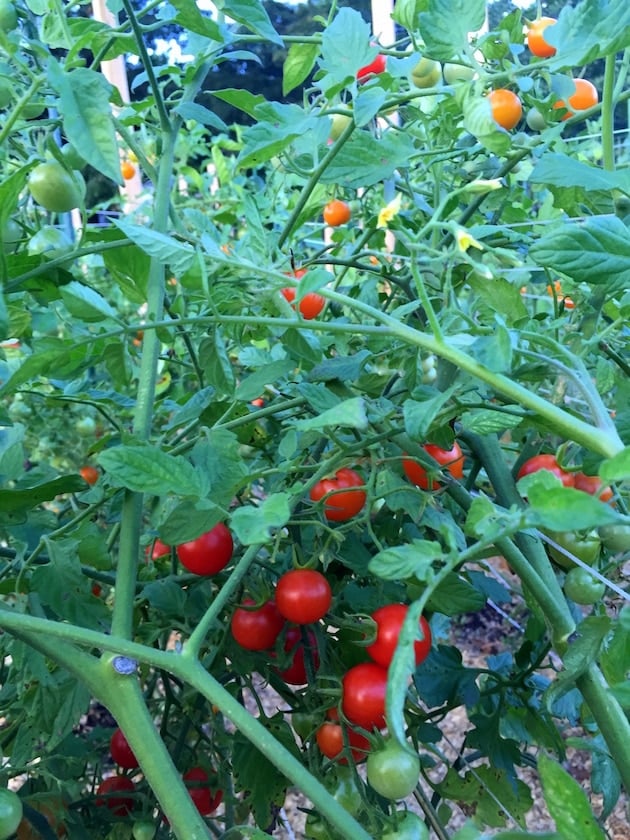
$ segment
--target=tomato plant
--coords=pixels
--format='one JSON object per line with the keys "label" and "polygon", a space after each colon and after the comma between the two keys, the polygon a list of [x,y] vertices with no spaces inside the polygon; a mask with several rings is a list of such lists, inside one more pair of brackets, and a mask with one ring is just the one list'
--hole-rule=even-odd
{"label": "tomato plant", "polygon": [[22,819],[23,813],[23,806],[20,797],[13,791],[5,788],[0,791],[0,839],[7,840],[15,833]]}
{"label": "tomato plant", "polygon": [[219,523],[210,530],[194,540],[181,544],[177,546],[177,556],[184,567],[190,572],[200,575],[214,575],[221,571],[231,560],[234,546],[232,536],[228,528],[223,523]]}
{"label": "tomato plant", "polygon": [[371,76],[383,73],[386,68],[386,56],[379,53],[373,61],[358,70],[357,74],[357,78],[360,82],[367,81]]}
{"label": "tomato plant", "polygon": [[567,113],[562,116],[562,120],[566,120],[575,115],[575,112],[585,110],[595,106],[599,100],[599,95],[597,89],[590,80],[583,78],[574,79],[575,90],[573,94],[569,96],[567,102],[563,100],[559,100],[555,102],[553,107],[556,109],[566,109]]}
{"label": "tomato plant", "polygon": [[324,499],[324,517],[331,521],[347,521],[361,511],[367,498],[366,492],[360,488],[365,484],[362,478],[355,470],[347,468],[338,469],[333,477],[320,480],[312,488],[309,495],[312,502],[317,502]]}
{"label": "tomato plant", "polygon": [[56,161],[48,161],[39,164],[31,171],[28,177],[28,188],[34,200],[47,210],[52,212],[63,213],[79,207],[83,199],[85,185],[80,174],[76,171],[71,173]]}
{"label": "tomato plant", "polygon": [[565,487],[573,487],[575,483],[575,479],[574,474],[563,469],[558,462],[555,455],[547,454],[540,454],[529,459],[522,464],[517,475],[518,479],[542,470],[547,470],[559,478]]}
{"label": "tomato plant", "polygon": [[332,227],[336,227],[347,223],[351,218],[351,210],[349,205],[345,202],[338,199],[334,199],[327,203],[323,211],[323,217],[326,224]]}
{"label": "tomato plant", "polygon": [[365,759],[370,747],[370,742],[367,737],[358,732],[351,727],[343,726],[340,722],[336,707],[328,710],[327,715],[328,720],[321,724],[316,732],[316,740],[321,753],[331,760],[335,760],[340,764],[344,765],[348,763],[345,747],[344,734],[350,749],[350,754],[354,762],[359,762]]}
{"label": "tomato plant", "polygon": [[[297,307],[303,318],[309,320],[317,317],[323,311],[326,302],[324,297],[314,292],[307,292],[300,300]],[[295,287],[286,287],[281,289],[281,293],[286,300],[293,305],[296,297],[297,291]]]}
{"label": "tomato plant", "polygon": [[0,0],[0,29],[7,33],[12,31],[17,28],[18,22],[18,17],[15,5],[11,0]]}
{"label": "tomato plant", "polygon": [[277,609],[284,618],[296,624],[306,624],[318,621],[328,612],[332,599],[331,587],[324,575],[316,570],[308,569],[293,569],[282,575],[277,584],[275,594]]}
{"label": "tomato plant", "polygon": [[279,670],[279,675],[288,685],[305,685],[308,681],[308,672],[306,661],[307,655],[314,671],[319,668],[320,660],[315,633],[309,630],[306,631],[307,646],[303,642],[302,630],[298,627],[288,627],[286,631],[283,648],[285,653],[291,654],[290,664],[286,667]]}
{"label": "tomato plant", "polygon": [[116,729],[112,735],[110,741],[110,752],[113,760],[120,768],[132,770],[138,768],[139,763],[124,734],[121,729]]}
{"label": "tomato plant", "polygon": [[210,778],[207,772],[203,767],[195,766],[187,771],[183,777],[188,787],[190,796],[200,814],[204,816],[212,814],[219,806],[223,799],[223,791],[219,789],[214,788],[210,784]]}
{"label": "tomato plant", "polygon": [[511,130],[518,124],[521,119],[523,110],[521,100],[514,92],[507,89],[499,88],[491,91],[487,96],[493,118],[498,125],[507,130]]}
{"label": "tomato plant", "polygon": [[[456,440],[450,450],[443,449],[433,444],[426,444],[423,448],[427,454],[448,471],[453,478],[458,480],[463,478],[464,457],[460,446]],[[437,490],[440,485],[438,481],[430,478],[429,473],[424,467],[412,458],[405,457],[402,462],[404,471],[408,479],[422,489],[431,490]]]}
{"label": "tomato plant", "polygon": [[570,532],[549,532],[549,536],[560,548],[549,545],[548,550],[550,555],[559,566],[569,569],[575,565],[565,551],[589,565],[593,565],[597,560],[600,554],[601,544],[598,534],[594,531],[584,533],[568,531]]}
{"label": "tomato plant", "polygon": [[416,87],[421,88],[427,88],[435,86],[441,80],[442,74],[442,69],[440,63],[434,60],[422,57],[412,70],[411,75],[411,80]]}
{"label": "tomato plant", "polygon": [[231,632],[237,644],[248,650],[267,650],[272,649],[285,624],[285,619],[277,609],[275,601],[270,600],[255,608],[255,602],[251,599],[245,599],[242,604],[234,611],[231,621]]}
{"label": "tomato plant", "polygon": [[601,600],[605,594],[606,588],[605,584],[584,568],[578,566],[571,568],[567,573],[563,585],[566,596],[576,603],[582,605],[591,605]]}
{"label": "tomato plant", "polygon": [[420,769],[419,757],[410,746],[404,747],[390,737],[385,743],[383,747],[370,753],[367,760],[367,778],[371,787],[382,796],[388,799],[403,799],[412,793],[419,781]]}
{"label": "tomato plant", "polygon": [[410,811],[404,812],[397,812],[397,823],[395,828],[382,835],[382,840],[429,840],[429,830],[426,825],[417,814]]}
{"label": "tomato plant", "polygon": [[92,485],[96,484],[98,482],[100,475],[98,469],[90,465],[86,465],[80,468],[79,473],[86,483]]}
{"label": "tomato plant", "polygon": [[528,26],[527,37],[527,42],[530,52],[535,56],[542,58],[548,58],[556,55],[556,48],[547,42],[544,36],[545,31],[549,26],[553,26],[557,22],[555,18],[543,16],[536,19]]}
{"label": "tomato plant", "polygon": [[[376,637],[374,642],[365,649],[374,662],[384,667],[388,667],[392,659],[397,646],[400,632],[408,610],[407,606],[403,604],[389,604],[379,608],[371,614],[371,618],[376,622]],[[432,639],[430,627],[423,615],[419,623],[423,636],[423,640],[414,642],[414,650],[416,666],[426,659],[431,649]]]}
{"label": "tomato plant", "polygon": [[342,679],[342,706],[344,714],[350,722],[369,731],[375,728],[383,728],[385,724],[385,696],[387,684],[387,670],[376,663],[361,663],[347,670]]}
{"label": "tomato plant", "polygon": [[123,795],[134,793],[136,788],[134,782],[126,776],[116,775],[107,778],[101,781],[96,792],[96,805],[100,807],[105,806],[112,811],[114,815],[123,817],[129,815],[134,807],[135,801],[133,797]]}

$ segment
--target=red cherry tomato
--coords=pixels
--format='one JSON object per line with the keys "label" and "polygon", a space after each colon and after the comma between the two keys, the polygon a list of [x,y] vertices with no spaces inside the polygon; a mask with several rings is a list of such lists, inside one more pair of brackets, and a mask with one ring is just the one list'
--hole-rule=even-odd
{"label": "red cherry tomato", "polygon": [[579,472],[574,474],[574,485],[576,489],[598,497],[603,502],[608,502],[613,498],[614,494],[611,486],[604,486],[602,480],[597,476],[586,475],[585,473]]}
{"label": "red cherry tomato", "polygon": [[152,560],[154,561],[162,557],[170,555],[171,547],[163,542],[158,538],[156,538],[152,545],[148,545],[145,550],[145,557],[146,561]]}
{"label": "red cherry tomato", "polygon": [[347,671],[342,680],[342,705],[344,714],[350,722],[369,731],[375,727],[380,729],[385,726],[385,701],[387,682],[387,669],[375,663],[360,663]]}
{"label": "red cherry tomato", "polygon": [[122,730],[116,729],[112,735],[110,741],[110,751],[113,761],[120,767],[126,769],[135,769],[139,767],[139,763],[128,742]]}
{"label": "red cherry tomato", "polygon": [[[308,678],[305,661],[305,652],[302,640],[302,631],[297,627],[289,627],[286,633],[284,647],[286,653],[294,652],[290,666],[279,673],[286,683],[292,685],[303,685],[307,683]],[[320,663],[315,634],[311,631],[307,631],[308,646],[314,670],[318,669]]]}
{"label": "red cherry tomato", "polygon": [[328,709],[327,716],[328,720],[319,727],[316,733],[316,740],[321,753],[331,760],[336,760],[340,764],[348,764],[347,756],[343,755],[344,750],[344,728],[353,761],[358,762],[365,760],[366,755],[370,748],[370,742],[368,738],[350,727],[343,727],[338,721],[338,713],[336,708]]}
{"label": "red cherry tomato", "polygon": [[[298,305],[298,309],[305,320],[311,320],[321,313],[325,305],[325,298],[314,292],[309,292],[302,297]],[[286,287],[281,289],[281,293],[288,302],[293,304],[296,296],[296,291],[295,287]]]}
{"label": "red cherry tomato", "polygon": [[[397,645],[400,632],[409,607],[403,604],[396,603],[384,605],[370,615],[377,625],[377,634],[374,642],[365,649],[373,661],[385,668],[389,667]],[[419,622],[424,636],[423,640],[414,642],[415,660],[417,666],[426,659],[431,649],[432,639],[430,627],[423,615]]]}
{"label": "red cherry tomato", "polygon": [[99,471],[95,467],[88,465],[84,465],[79,471],[80,474],[84,481],[89,484],[92,485],[96,484],[99,478]]}
{"label": "red cherry tomato", "polygon": [[540,454],[526,461],[521,467],[517,475],[517,479],[544,469],[550,471],[559,478],[565,487],[573,487],[575,482],[574,475],[563,470],[556,459],[555,455],[549,454]]}
{"label": "red cherry tomato", "polygon": [[271,649],[284,626],[285,620],[278,610],[274,601],[270,600],[255,609],[250,609],[256,603],[251,599],[246,599],[241,606],[236,609],[231,619],[231,632],[236,642],[245,649],[258,651]]}
{"label": "red cherry tomato", "polygon": [[193,767],[184,774],[183,778],[186,783],[191,798],[201,815],[206,816],[214,812],[223,800],[223,791],[219,789],[213,791],[209,783],[210,780],[207,772],[201,767]]}
{"label": "red cherry tomato", "polygon": [[362,487],[364,482],[361,476],[353,470],[348,468],[342,468],[336,472],[335,477],[319,480],[310,491],[310,499],[315,503],[328,494],[332,494],[324,501],[324,515],[327,520],[334,521],[346,521],[359,512],[363,507],[367,497],[364,490],[355,488]]}
{"label": "red cherry tomato", "polygon": [[233,538],[228,528],[223,523],[219,523],[196,539],[177,546],[177,554],[182,565],[191,572],[198,575],[214,575],[221,571],[230,561],[233,551]]}
{"label": "red cherry tomato", "polygon": [[106,806],[117,816],[126,816],[133,810],[134,804],[134,799],[129,796],[118,796],[110,794],[123,793],[133,793],[135,790],[135,785],[133,781],[125,776],[113,776],[105,779],[101,782],[97,790],[97,796],[95,801],[97,806]]}
{"label": "red cherry tomato", "polygon": [[290,621],[297,624],[308,624],[320,620],[329,610],[332,598],[331,588],[326,578],[320,572],[310,569],[294,569],[282,575],[278,582],[275,595],[278,610],[280,614]]}
{"label": "red cherry tomato", "polygon": [[386,68],[386,56],[382,54],[378,54],[372,62],[359,69],[357,73],[357,79],[360,81],[366,81],[370,76],[379,74],[384,72]]}
{"label": "red cherry tomato", "polygon": [[[427,444],[422,447],[427,453],[431,457],[441,465],[446,468],[452,477],[459,480],[463,478],[464,457],[460,445],[455,441],[452,448],[448,451],[433,444]],[[402,461],[404,471],[408,479],[417,486],[427,490],[436,490],[441,485],[437,481],[430,479],[426,469],[413,459],[406,457]]]}

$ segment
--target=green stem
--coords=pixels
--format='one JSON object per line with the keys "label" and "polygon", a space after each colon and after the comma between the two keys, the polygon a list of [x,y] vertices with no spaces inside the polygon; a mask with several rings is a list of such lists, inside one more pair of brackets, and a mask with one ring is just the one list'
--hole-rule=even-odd
{"label": "green stem", "polygon": [[281,248],[292,232],[297,221],[313,190],[318,183],[322,175],[335,158],[351,135],[355,128],[354,121],[351,121],[336,141],[332,145],[327,153],[324,157],[319,165],[313,172],[305,184],[298,200],[285,226],[278,239],[278,248]]}
{"label": "green stem", "polygon": [[615,168],[614,145],[614,113],[615,105],[614,96],[616,55],[612,54],[606,57],[601,109],[602,145],[603,169],[613,172]]}

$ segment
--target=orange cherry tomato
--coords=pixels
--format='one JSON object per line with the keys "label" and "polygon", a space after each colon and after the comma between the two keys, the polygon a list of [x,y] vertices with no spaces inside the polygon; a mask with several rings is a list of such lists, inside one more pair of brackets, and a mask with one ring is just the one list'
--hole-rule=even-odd
{"label": "orange cherry tomato", "polygon": [[345,202],[338,199],[333,199],[325,207],[323,211],[323,218],[327,225],[334,227],[345,224],[351,219],[351,210],[349,205]]}
{"label": "orange cherry tomato", "polygon": [[121,174],[124,180],[129,180],[135,176],[136,170],[135,166],[129,161],[123,161],[121,165]]}
{"label": "orange cherry tomato", "polygon": [[574,485],[576,489],[598,497],[603,502],[608,502],[613,498],[614,494],[611,486],[604,486],[602,480],[597,476],[587,475],[581,471],[574,474]]}
{"label": "orange cherry tomato", "polygon": [[556,54],[556,48],[547,42],[544,37],[544,32],[546,28],[556,23],[556,19],[551,17],[539,17],[530,24],[527,35],[527,41],[530,52],[534,55],[541,58],[546,58],[551,57]]}
{"label": "orange cherry tomato", "polygon": [[596,105],[600,99],[596,88],[589,80],[579,78],[574,80],[575,87],[575,91],[568,99],[568,104],[563,100],[559,100],[553,105],[554,109],[567,108],[567,113],[562,116],[562,120],[566,120],[575,115],[575,111],[580,111],[588,109]]}
{"label": "orange cherry tomato", "polygon": [[522,116],[522,104],[518,96],[512,91],[505,89],[497,89],[490,92],[487,96],[491,109],[493,119],[503,128],[507,130],[513,129],[518,123]]}
{"label": "orange cherry tomato", "polygon": [[82,467],[79,471],[79,473],[85,482],[91,485],[95,484],[98,480],[100,475],[98,470],[95,467],[88,465]]}

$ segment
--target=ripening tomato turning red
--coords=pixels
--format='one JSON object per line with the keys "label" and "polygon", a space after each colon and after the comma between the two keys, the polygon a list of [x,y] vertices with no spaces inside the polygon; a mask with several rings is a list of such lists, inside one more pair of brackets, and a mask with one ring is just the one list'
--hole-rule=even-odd
{"label": "ripening tomato turning red", "polygon": [[574,79],[575,89],[574,93],[568,98],[568,102],[561,100],[556,101],[553,105],[554,109],[567,109],[567,113],[562,116],[563,121],[575,116],[575,112],[585,110],[597,105],[599,98],[598,92],[593,83],[586,79],[582,78]]}
{"label": "ripening tomato turning red", "polygon": [[316,740],[319,748],[323,755],[343,765],[348,764],[347,751],[344,756],[344,730],[352,759],[357,763],[364,760],[370,748],[370,742],[368,738],[350,727],[340,725],[338,712],[336,708],[330,708],[326,714],[328,720],[320,725],[316,733]]}
{"label": "ripening tomato turning red", "polygon": [[612,488],[604,485],[601,479],[597,476],[587,475],[581,471],[574,474],[574,485],[576,489],[597,497],[603,502],[608,502],[613,498],[614,494]]}
{"label": "ripening tomato turning red", "polygon": [[527,37],[527,41],[530,52],[534,55],[541,58],[546,58],[551,57],[556,54],[556,48],[547,42],[544,36],[545,29],[557,22],[555,18],[542,16],[533,21],[528,28]]}
{"label": "ripening tomato turning red", "polygon": [[518,123],[522,116],[522,103],[518,96],[513,92],[509,90],[500,88],[490,91],[487,96],[493,118],[498,125],[507,130],[513,129]]}
{"label": "ripening tomato turning red", "polygon": [[359,488],[363,486],[364,482],[361,476],[354,470],[347,468],[340,468],[333,477],[321,480],[314,485],[309,494],[311,501],[317,502],[324,498],[324,517],[330,521],[345,521],[358,514],[365,504],[367,496],[365,491]]}
{"label": "ripening tomato turning red", "polygon": [[282,575],[277,584],[275,594],[277,609],[284,618],[296,624],[309,624],[320,620],[329,610],[332,598],[331,587],[324,575],[314,569],[293,569]]}
{"label": "ripening tomato turning red", "polygon": [[[464,458],[460,445],[455,441],[450,451],[443,449],[433,444],[427,444],[422,447],[430,457],[447,470],[454,479],[461,480],[463,476]],[[407,456],[402,461],[403,469],[408,479],[417,486],[426,490],[437,490],[441,483],[429,477],[427,470],[420,464]]]}
{"label": "ripening tomato turning red", "polygon": [[228,528],[222,523],[218,523],[209,531],[203,534],[196,539],[177,546],[177,554],[180,561],[187,570],[198,575],[214,575],[221,571],[230,561],[233,551],[233,538]]}
{"label": "ripening tomato turning red", "polygon": [[[371,618],[377,623],[377,631],[375,641],[365,649],[373,661],[385,668],[389,667],[396,649],[400,632],[409,608],[405,604],[395,603],[382,606],[372,613]],[[415,662],[417,666],[424,661],[430,653],[432,642],[431,629],[423,615],[419,622],[423,635],[422,641],[418,640],[414,644]]]}
{"label": "ripening tomato turning red", "polygon": [[94,467],[89,465],[84,465],[79,471],[79,473],[83,479],[87,484],[93,485],[97,483],[100,475],[98,470]]}

